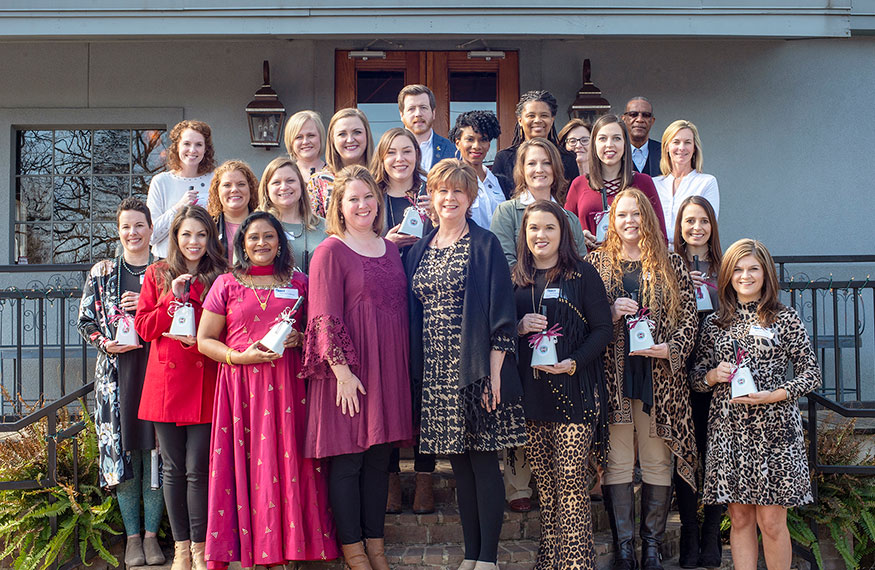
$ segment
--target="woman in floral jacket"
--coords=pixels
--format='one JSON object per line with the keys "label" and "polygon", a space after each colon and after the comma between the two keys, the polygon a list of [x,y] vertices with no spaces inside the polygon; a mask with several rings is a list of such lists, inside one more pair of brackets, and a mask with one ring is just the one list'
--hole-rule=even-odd
{"label": "woman in floral jacket", "polygon": [[[98,350],[95,372],[95,393],[96,407],[94,418],[97,428],[101,486],[115,490],[123,517],[127,536],[125,563],[129,566],[164,564],[164,557],[155,537],[164,511],[163,494],[151,477],[155,437],[152,423],[139,420],[137,416],[148,357],[148,344],[141,341],[133,329],[133,315],[136,309],[143,277],[150,260],[149,245],[152,229],[150,212],[143,202],[135,198],[122,200],[117,211],[118,230],[124,254],[114,259],[101,261],[93,266],[84,286],[77,327],[81,336]],[[130,345],[116,340],[117,328],[128,327],[133,336]],[[140,537],[140,502],[142,496],[145,513],[145,540]]]}

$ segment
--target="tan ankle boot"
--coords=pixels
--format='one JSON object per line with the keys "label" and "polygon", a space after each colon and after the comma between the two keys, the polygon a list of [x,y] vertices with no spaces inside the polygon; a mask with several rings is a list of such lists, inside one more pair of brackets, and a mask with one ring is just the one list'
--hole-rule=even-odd
{"label": "tan ankle boot", "polygon": [[399,473],[389,473],[389,484],[386,509],[386,514],[400,514],[402,511],[402,493],[400,477]]}
{"label": "tan ankle boot", "polygon": [[364,544],[361,542],[344,545],[341,546],[344,559],[350,570],[373,570],[373,569],[365,553]]}
{"label": "tan ankle boot", "polygon": [[391,570],[385,555],[384,544],[384,538],[378,538],[370,539],[370,538],[366,540],[367,546],[366,545],[367,554],[372,570]]}
{"label": "tan ankle boot", "polygon": [[415,514],[429,514],[435,512],[435,505],[433,491],[433,478],[431,473],[416,473],[415,480],[415,490],[414,495],[413,510]]}
{"label": "tan ankle boot", "polygon": [[207,567],[205,559],[205,542],[198,542],[200,543],[191,542],[192,570],[207,570]]}
{"label": "tan ankle boot", "polygon": [[188,539],[187,541],[177,541],[174,545],[174,556],[171,568],[171,570],[192,570],[191,551],[191,543]]}
{"label": "tan ankle boot", "polygon": [[464,559],[460,565],[457,570],[474,570],[476,563],[476,561],[467,559]]}

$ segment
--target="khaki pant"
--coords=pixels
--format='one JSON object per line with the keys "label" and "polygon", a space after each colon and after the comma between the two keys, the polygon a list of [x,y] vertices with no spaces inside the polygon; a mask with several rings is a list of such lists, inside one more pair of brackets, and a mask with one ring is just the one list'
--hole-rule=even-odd
{"label": "khaki pant", "polygon": [[[522,498],[531,498],[532,494],[532,490],[529,485],[532,476],[531,467],[525,456],[524,448],[511,448],[505,449],[504,479],[505,487],[506,501],[510,501]],[[512,469],[510,463],[512,454],[515,467],[515,469]]]}
{"label": "khaki pant", "polygon": [[651,416],[643,412],[643,402],[637,399],[632,399],[633,424],[613,424],[609,426],[610,448],[604,480],[604,484],[609,485],[632,483],[636,456],[635,433],[637,431],[637,451],[643,482],[650,485],[670,486],[672,479],[672,454],[662,438],[650,437]]}

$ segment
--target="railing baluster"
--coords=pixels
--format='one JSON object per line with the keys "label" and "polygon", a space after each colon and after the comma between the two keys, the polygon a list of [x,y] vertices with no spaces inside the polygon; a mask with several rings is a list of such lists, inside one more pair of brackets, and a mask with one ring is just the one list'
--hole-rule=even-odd
{"label": "railing baluster", "polygon": [[859,317],[859,303],[858,294],[863,294],[859,288],[852,288],[853,300],[853,320],[852,324],[854,333],[854,340],[855,374],[855,382],[856,400],[862,401],[861,368],[861,343]]}
{"label": "railing baluster", "polygon": [[22,343],[23,321],[23,311],[22,307],[23,301],[22,297],[15,300],[16,308],[17,329],[19,333],[16,336],[16,358],[15,393],[13,396],[15,399],[14,405],[18,416],[22,415],[23,410],[22,405],[23,393],[22,370],[22,364],[23,350]]}
{"label": "railing baluster", "polygon": [[59,366],[60,382],[61,396],[66,395],[66,328],[67,324],[66,315],[66,298],[62,297],[59,300],[59,314],[58,319],[60,354],[60,361]]}
{"label": "railing baluster", "polygon": [[842,348],[839,342],[838,300],[838,291],[836,287],[831,290],[832,298],[833,322],[833,339],[834,353],[833,357],[834,363],[834,372],[836,381],[837,401],[842,402],[845,400],[845,395],[843,377],[841,367],[841,354]]}
{"label": "railing baluster", "polygon": [[40,297],[37,303],[37,329],[36,333],[38,341],[38,359],[39,405],[41,408],[45,402],[45,396],[44,343],[44,307],[45,305],[44,298]]}

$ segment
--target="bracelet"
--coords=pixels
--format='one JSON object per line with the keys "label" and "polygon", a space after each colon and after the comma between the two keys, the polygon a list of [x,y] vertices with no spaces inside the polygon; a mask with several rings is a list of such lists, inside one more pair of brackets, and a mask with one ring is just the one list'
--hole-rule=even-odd
{"label": "bracelet", "polygon": [[573,376],[575,374],[577,366],[576,360],[572,360],[572,363],[570,371],[567,374],[571,376]]}
{"label": "bracelet", "polygon": [[229,347],[227,351],[226,352],[225,359],[227,363],[230,367],[234,365],[231,359],[231,354],[232,356],[233,349]]}

